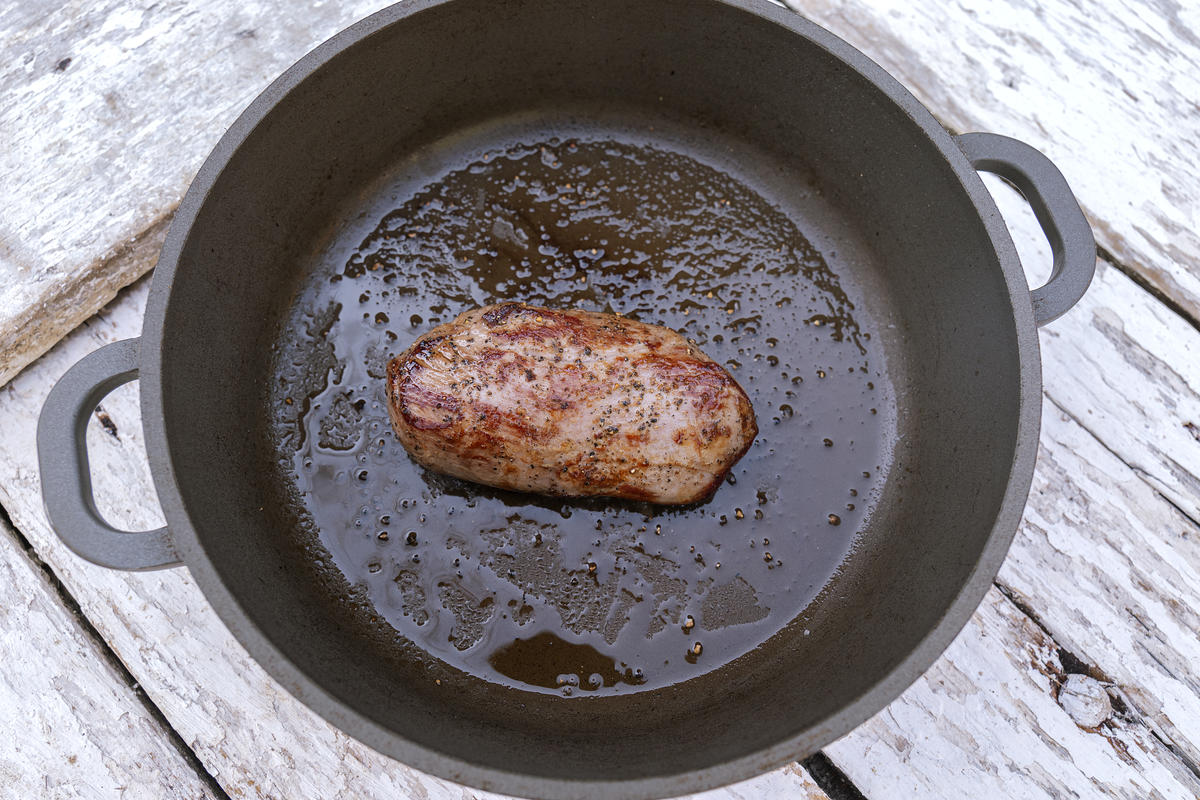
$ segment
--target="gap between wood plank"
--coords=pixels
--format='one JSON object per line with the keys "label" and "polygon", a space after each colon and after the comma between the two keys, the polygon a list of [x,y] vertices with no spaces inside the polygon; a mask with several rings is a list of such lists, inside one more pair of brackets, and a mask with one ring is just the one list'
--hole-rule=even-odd
{"label": "gap between wood plank", "polygon": [[69,613],[78,620],[85,634],[95,642],[99,650],[132,691],[152,718],[166,731],[170,742],[214,795],[222,800],[232,800],[220,783],[206,768],[191,748],[141,686],[124,663],[108,644],[91,622],[78,603],[50,566],[39,556],[33,546],[15,524],[4,505],[0,502],[0,522],[7,525],[15,542],[37,569],[41,571]]}
{"label": "gap between wood plank", "polygon": [[1127,467],[1160,498],[1193,524],[1200,529],[1200,521],[1190,513],[1157,488],[1145,470],[1127,461],[1120,453],[1113,449],[1105,442],[1104,438],[1091,428],[1081,419],[1043,391],[1042,395],[1044,402],[1050,403],[1073,422],[1085,431],[1105,450]]}
{"label": "gap between wood plank", "polygon": [[800,762],[812,778],[831,800],[868,800],[865,796],[842,770],[821,750]]}
{"label": "gap between wood plank", "polygon": [[1132,723],[1142,726],[1174,756],[1184,768],[1200,779],[1200,766],[1195,763],[1149,721],[1133,702],[1107,674],[1095,664],[1085,661],[1059,644],[1036,611],[1012,589],[997,579],[993,584],[1015,608],[1039,628],[1056,649],[1065,672],[1084,674],[1104,684],[1113,706],[1113,712],[1122,716]]}
{"label": "gap between wood plank", "polygon": [[1149,282],[1143,274],[1123,263],[1104,247],[1097,243],[1097,254],[1100,259],[1127,277],[1152,297],[1185,321],[1195,329],[1200,332],[1200,320],[1188,312],[1183,306],[1160,289]]}
{"label": "gap between wood plank", "polygon": [[[1189,512],[1178,505],[1169,497],[1158,491],[1148,479],[1147,481],[1145,471],[1138,469],[1127,464],[1138,476],[1142,480],[1153,489],[1155,489],[1155,493],[1182,516],[1194,525],[1200,528],[1200,520],[1192,516]],[[1100,441],[1089,429],[1083,428],[1087,431]],[[1105,446],[1105,449],[1111,453],[1114,452]]]}

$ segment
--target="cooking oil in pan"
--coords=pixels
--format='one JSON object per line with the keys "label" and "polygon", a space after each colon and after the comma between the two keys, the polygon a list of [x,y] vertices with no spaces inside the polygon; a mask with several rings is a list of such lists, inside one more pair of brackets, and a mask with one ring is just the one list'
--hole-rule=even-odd
{"label": "cooking oil in pan", "polygon": [[[357,219],[338,230],[287,312],[270,400],[281,475],[299,499],[301,536],[379,616],[428,654],[471,675],[533,691],[583,696],[657,688],[718,668],[760,644],[804,610],[850,551],[879,490],[895,414],[861,288],[850,283],[859,254],[838,232],[819,192],[791,189],[785,202],[755,189],[727,149],[683,144],[666,125],[655,133],[594,125],[547,134],[517,129],[415,156]],[[469,308],[505,300],[614,312],[679,330],[730,371],[752,399],[761,434],[711,501],[679,509],[603,500],[567,500],[499,491],[434,474],[415,466],[390,430],[384,387],[385,364],[421,333]],[[823,238],[810,242],[804,231],[811,220]]]}

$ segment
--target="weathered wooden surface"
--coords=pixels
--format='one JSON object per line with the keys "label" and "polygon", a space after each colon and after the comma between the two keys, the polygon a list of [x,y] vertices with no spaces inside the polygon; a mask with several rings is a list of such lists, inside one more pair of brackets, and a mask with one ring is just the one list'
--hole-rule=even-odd
{"label": "weathered wooden surface", "polygon": [[14,798],[147,798],[212,798],[216,796],[170,740],[168,730],[149,712],[94,638],[65,606],[45,575],[17,543],[9,526],[0,520],[0,785],[0,794]]}
{"label": "weathered wooden surface", "polygon": [[[1041,331],[1046,401],[1038,468],[1022,528],[998,580],[1064,647],[1110,680],[1122,701],[1177,751],[1192,771],[1200,761],[1200,534],[1194,516],[1200,497],[1200,450],[1188,424],[1199,417],[1200,333],[1115,270],[1101,262],[1093,288],[1072,312]],[[990,180],[1032,278],[1049,264],[1048,248],[1029,212],[1010,190]]]}
{"label": "weathered wooden surface", "polygon": [[1091,289],[1078,308],[1042,331],[1043,368],[1048,395],[1074,416],[1165,497],[1193,518],[1200,519],[1200,354],[1200,336],[1187,322],[1139,290],[1125,275],[1101,262]]}
{"label": "weathered wooden surface", "polygon": [[1195,320],[1200,320],[1200,105],[1200,4],[1175,0],[963,0],[959,2],[880,0],[785,0],[789,6],[838,34],[885,68],[955,131],[984,130],[1020,137],[1049,155],[1066,175],[1095,227],[1099,244],[1148,283],[1172,299]]}
{"label": "weathered wooden surface", "polygon": [[1131,712],[1141,717],[1193,765],[1200,764],[1200,526],[1177,511],[1057,405],[1046,402],[1039,466],[1021,530],[999,577],[999,583],[1038,618],[1060,645],[1097,669],[1097,674],[1112,682]]}
{"label": "weathered wooden surface", "polygon": [[[887,67],[954,130],[983,129],[1020,136],[1045,151],[1063,168],[1096,227],[1100,243],[1134,276],[1194,319],[1187,321],[1104,262],[1080,307],[1042,331],[1046,402],[1038,470],[1024,523],[994,591],[947,654],[896,703],[827,751],[867,797],[1200,797],[1200,465],[1200,242],[1195,231],[1200,204],[1199,7],[1153,2],[895,2],[884,0],[791,1]],[[109,1],[86,10],[38,3],[0,6],[0,143],[0,382],[151,264],[171,209],[205,153],[249,97],[312,43],[376,6],[364,3],[283,15],[276,4],[205,0],[203,14],[184,5]],[[475,794],[384,759],[330,728],[276,687],[231,639],[183,571],[131,576],[90,567],[67,553],[46,528],[38,499],[31,426],[49,385],[75,359],[104,342],[137,333],[146,290],[141,284],[0,392],[0,502],[81,604],[86,615],[226,791],[237,797],[408,796],[456,797]],[[116,435],[94,421],[89,431],[101,504],[114,521],[141,528],[160,522],[142,455],[135,388],[130,385],[103,403]],[[1028,214],[1007,190],[996,189],[1033,280],[1047,272],[1046,246]],[[802,769],[794,767],[707,797],[821,796]]]}
{"label": "weathered wooden surface", "polygon": [[[1200,443],[1193,434],[1200,409],[1200,333],[1103,262],[1087,295],[1072,312],[1041,331],[1046,401],[1038,469],[1022,527],[999,579],[1034,614],[1059,642],[1128,690],[1126,700],[1194,766],[1200,764],[1200,485]],[[990,180],[1030,273],[1037,274],[1049,261],[1048,248],[1030,213],[1008,188]]]}
{"label": "weathered wooden surface", "polygon": [[1069,671],[1062,663],[1055,643],[995,588],[945,655],[903,696],[852,733],[827,748],[828,754],[868,798],[1019,798],[1114,797],[1134,799],[1154,796],[1184,800],[1200,796],[1200,778],[1188,771],[1139,720],[1112,714],[1094,729],[1082,728],[1054,699]]}
{"label": "weathered wooden surface", "polygon": [[112,299],[118,289],[152,268],[171,213],[206,155],[243,107],[284,69],[317,44],[358,19],[389,4],[387,0],[305,3],[303,10],[276,0],[209,0],[203,3],[109,0],[67,3],[11,0],[0,5],[0,223],[0,384]]}
{"label": "weathered wooden surface", "polygon": [[[1196,327],[1145,292],[1120,271],[1100,259],[1094,281],[1079,304],[1064,316],[1040,330],[1044,391],[1160,493],[1193,519],[1200,519],[1200,338]],[[1010,228],[1031,286],[1042,282],[1051,262],[1048,245],[1030,210],[1013,190],[992,176],[984,176]]]}

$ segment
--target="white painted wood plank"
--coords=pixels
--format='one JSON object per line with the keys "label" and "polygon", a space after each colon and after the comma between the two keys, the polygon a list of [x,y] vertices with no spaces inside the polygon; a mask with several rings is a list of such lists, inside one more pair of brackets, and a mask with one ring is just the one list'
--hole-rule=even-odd
{"label": "white painted wood plank", "polygon": [[[1200,441],[1194,432],[1200,421],[1200,333],[1138,288],[1128,278],[1101,262],[1095,283],[1077,308],[1041,331],[1047,401],[1038,470],[1022,530],[1001,573],[1001,582],[1022,599],[1062,645],[1097,665],[1126,691],[1131,702],[1194,763],[1200,763],[1200,528]],[[1030,276],[1049,264],[1049,249],[1030,212],[1008,187],[989,179]]]}
{"label": "white painted wood plank", "polygon": [[311,1],[299,6],[279,0],[206,0],[202,2],[131,0],[14,2],[0,4],[0,189],[0,385],[111,299],[117,290],[153,266],[168,217],[213,144],[249,101],[283,70],[317,44],[358,19],[389,4],[387,0]]}
{"label": "white painted wood plank", "polygon": [[1020,137],[1049,155],[1064,172],[1093,223],[1101,245],[1200,320],[1200,54],[1200,4],[1175,0],[984,0],[786,0],[791,7],[838,34],[893,74],[947,125],[957,131],[986,130]]}
{"label": "white painted wood plank", "polygon": [[977,613],[941,659],[899,699],[850,734],[825,750],[866,796],[884,798],[1047,798],[1090,797],[1191,799],[1200,796],[1200,780],[1178,764],[1144,725],[1111,715],[1097,729],[1082,729],[1054,699],[1066,674],[1054,643],[994,587]]}
{"label": "white painted wood plank", "polygon": [[212,798],[216,796],[170,740],[162,724],[152,716],[97,643],[65,605],[45,577],[15,541],[8,526],[0,520],[0,785],[3,796],[15,798],[114,798],[156,800],[160,798]]}
{"label": "white painted wood plank", "polygon": [[[68,552],[48,529],[40,507],[32,422],[51,384],[73,361],[104,343],[139,334],[147,288],[145,280],[123,294],[109,310],[67,338],[30,369],[0,391],[0,501],[78,599],[86,614],[209,770],[231,795],[248,798],[420,797],[432,800],[487,796],[416,771],[372,751],[329,726],[274,683],[227,632],[184,569],[144,574],[123,573],[90,566]],[[99,504],[112,523],[135,530],[161,525],[145,458],[135,383],[112,393],[100,407],[110,426],[93,419],[87,434]],[[798,763],[739,785],[701,795],[706,800],[738,800],[764,796],[785,796],[821,800],[826,797]]]}
{"label": "white painted wood plank", "polygon": [[[1076,310],[1041,331],[1047,400],[1054,404],[1043,431],[1041,459],[1025,525],[1000,576],[1063,644],[1110,675],[1145,717],[1194,763],[1200,763],[1200,559],[1195,523],[1168,505],[1157,501],[1151,487],[1193,518],[1200,518],[1200,442],[1194,434],[1200,419],[1200,333],[1102,262],[1094,285]],[[991,181],[1031,275],[1048,265],[1048,249],[1031,216],[1007,189]],[[1058,421],[1066,413],[1101,441]]]}
{"label": "white painted wood plank", "polygon": [[998,579],[1048,628],[1059,644],[1102,671],[1154,729],[1171,741],[1191,763],[1200,765],[1200,527],[1181,514],[1054,403],[1046,403],[1039,465],[1023,525]]}
{"label": "white painted wood plank", "polygon": [[1194,519],[1200,517],[1200,333],[1137,287],[1127,276],[1101,262],[1093,285],[1079,307],[1040,331],[1046,393],[1136,470],[1138,474]]}

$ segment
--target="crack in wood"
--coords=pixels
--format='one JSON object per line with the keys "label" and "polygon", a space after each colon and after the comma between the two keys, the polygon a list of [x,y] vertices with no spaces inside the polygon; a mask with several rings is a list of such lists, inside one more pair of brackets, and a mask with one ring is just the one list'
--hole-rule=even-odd
{"label": "crack in wood", "polygon": [[[1151,478],[1152,477],[1144,468],[1132,463],[1109,445],[1096,431],[1084,423],[1085,422],[1048,394],[1043,393],[1044,400],[1050,403],[1073,422],[1085,431],[1105,450],[1129,469],[1161,499],[1169,505],[1192,524],[1200,531],[1200,519],[1182,507],[1160,489]],[[1171,459],[1178,468],[1186,472],[1186,468]]]}
{"label": "crack in wood", "polygon": [[1151,734],[1166,750],[1174,755],[1184,767],[1188,769],[1199,781],[1200,779],[1200,765],[1193,761],[1184,753],[1165,735],[1153,727],[1148,726]]}
{"label": "crack in wood", "polygon": [[[1161,492],[1155,489],[1157,495],[1166,502],[1182,516],[1199,529],[1200,529],[1200,519],[1198,519],[1167,496]],[[1138,474],[1141,479],[1153,488],[1153,484],[1145,479],[1143,471],[1134,469],[1134,472]]]}
{"label": "crack in wood", "polygon": [[[1087,674],[1105,684],[1115,711],[1128,720],[1146,728],[1186,770],[1200,779],[1200,765],[1194,760],[1151,720],[1150,715],[1143,711],[1131,697],[1097,665],[1087,662],[1060,645],[1036,611],[1011,587],[997,580],[994,585],[1016,608],[1036,625],[1058,649],[1059,657],[1065,671]],[[1161,491],[1148,478],[1146,472],[1124,458],[1074,414],[1047,394],[1044,399],[1091,436],[1096,443],[1128,468],[1159,498],[1163,500],[1199,529],[1200,523]],[[1126,608],[1127,615],[1149,635],[1156,635],[1153,628],[1134,609]],[[1178,678],[1173,670],[1148,648],[1141,649],[1166,675]]]}
{"label": "crack in wood", "polygon": [[[1080,674],[1089,676],[1099,682],[1107,693],[1114,714],[1127,723],[1144,728],[1178,761],[1179,765],[1200,780],[1200,766],[1183,751],[1138,708],[1117,682],[1107,675],[1097,664],[1086,661],[1059,643],[1037,613],[1024,598],[1012,588],[997,580],[994,585],[1006,599],[1042,633],[1054,649],[1061,665],[1061,670],[1047,664],[1052,684],[1052,692],[1056,700],[1064,679],[1068,674]],[[1122,758],[1133,763],[1126,744],[1111,733],[1111,727],[1103,723],[1090,731],[1104,737]],[[1148,652],[1149,657],[1157,661],[1153,654]]]}
{"label": "crack in wood", "polygon": [[1188,311],[1184,306],[1151,282],[1138,270],[1124,263],[1120,260],[1106,248],[1097,243],[1097,254],[1099,258],[1124,275],[1195,329],[1200,332],[1200,318]]}
{"label": "crack in wood", "polygon": [[[1107,685],[1114,710],[1127,719],[1143,726],[1195,777],[1200,778],[1200,765],[1172,740],[1170,736],[1153,723],[1151,716],[1146,712],[1096,665],[1090,664],[1064,648],[1059,647],[1059,655],[1064,667],[1068,668],[1069,661],[1073,671],[1082,671]],[[1137,476],[1153,493],[1200,530],[1200,523],[1153,484],[1144,470],[1131,463],[1111,447],[1076,415],[1048,395],[1044,395],[1045,400],[1091,436],[1094,441]],[[1015,590],[997,580],[995,586],[1052,641],[1057,645],[1055,638],[1038,614]],[[1167,675],[1183,680],[1149,648],[1142,647],[1143,653]],[[1134,609],[1126,608],[1126,614],[1149,635],[1155,635],[1155,628],[1144,620]]]}
{"label": "crack in wood", "polygon": [[95,415],[102,426],[107,433],[119,441],[118,427],[109,414],[104,410],[102,406],[96,406]]}
{"label": "crack in wood", "polygon": [[98,651],[140,701],[147,712],[161,727],[173,746],[215,796],[221,800],[231,800],[230,796],[204,765],[195,753],[150,697],[117,654],[94,626],[77,601],[50,566],[40,557],[32,544],[19,529],[4,505],[0,502],[0,529],[7,527],[10,537],[36,568],[42,572],[48,583],[67,611],[79,623],[85,634],[94,642]]}
{"label": "crack in wood", "polygon": [[1097,665],[1085,661],[1059,644],[1038,613],[1012,588],[997,580],[993,582],[996,587],[1008,600],[1042,632],[1055,648],[1064,673],[1074,673],[1087,675],[1103,683],[1115,684]]}

